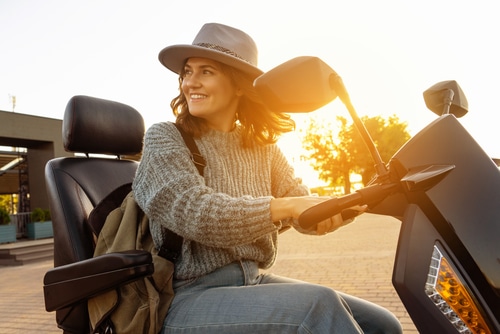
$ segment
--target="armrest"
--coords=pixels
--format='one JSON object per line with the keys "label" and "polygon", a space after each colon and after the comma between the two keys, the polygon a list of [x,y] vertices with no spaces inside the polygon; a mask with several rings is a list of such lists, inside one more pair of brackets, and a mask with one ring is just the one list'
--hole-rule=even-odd
{"label": "armrest", "polygon": [[151,254],[146,251],[134,250],[107,254],[51,269],[44,275],[44,285],[45,307],[48,312],[60,309],[89,298],[98,294],[112,289],[140,278],[151,275],[154,271],[154,267]]}

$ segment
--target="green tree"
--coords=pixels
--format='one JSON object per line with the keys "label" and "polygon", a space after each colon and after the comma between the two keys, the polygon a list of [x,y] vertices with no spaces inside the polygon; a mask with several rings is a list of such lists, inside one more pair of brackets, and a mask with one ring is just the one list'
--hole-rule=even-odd
{"label": "green tree", "polygon": [[0,195],[0,207],[4,208],[5,210],[10,211],[11,205],[12,207],[12,202],[11,195]]}
{"label": "green tree", "polygon": [[[374,162],[366,146],[353,123],[349,123],[345,117],[337,116],[337,128],[330,124],[320,123],[316,120],[311,118],[302,141],[304,147],[309,153],[308,158],[312,160],[312,166],[319,174],[320,179],[332,186],[343,186],[345,195],[351,192],[351,186],[350,176],[354,173],[361,174],[364,186],[375,174]],[[381,156],[383,161],[387,163],[394,153],[410,138],[406,123],[400,121],[397,116],[391,116],[387,119],[377,116],[370,118],[366,116],[361,118],[372,138]]]}

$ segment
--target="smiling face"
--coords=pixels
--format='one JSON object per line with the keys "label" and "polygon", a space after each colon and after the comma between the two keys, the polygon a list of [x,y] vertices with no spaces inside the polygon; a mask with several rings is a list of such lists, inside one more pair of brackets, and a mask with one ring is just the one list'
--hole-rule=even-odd
{"label": "smiling face", "polygon": [[189,109],[190,114],[196,117],[204,119],[209,127],[221,131],[229,131],[233,128],[241,90],[237,88],[223,69],[219,62],[204,58],[189,58],[185,65],[181,89],[186,99]]}

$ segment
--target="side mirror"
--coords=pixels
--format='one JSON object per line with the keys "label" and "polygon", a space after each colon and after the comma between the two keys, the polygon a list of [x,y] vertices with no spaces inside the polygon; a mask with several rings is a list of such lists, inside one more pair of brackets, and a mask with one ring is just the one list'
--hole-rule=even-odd
{"label": "side mirror", "polygon": [[456,81],[452,80],[448,81],[443,81],[436,84],[426,90],[423,94],[426,105],[433,112],[440,116],[444,114],[450,113],[459,118],[465,115],[468,111],[468,103],[464,93]]}
{"label": "side mirror", "polygon": [[263,101],[272,111],[276,112],[297,113],[313,111],[327,104],[335,99],[338,96],[333,87],[338,79],[337,73],[321,60],[317,57],[305,56],[301,56],[290,60],[274,68],[258,77],[254,82],[254,86]]}
{"label": "side mirror", "polygon": [[384,177],[388,171],[370,135],[354,108],[340,76],[318,57],[302,56],[290,60],[259,76],[254,82],[254,86],[263,103],[272,111],[276,112],[293,113],[312,112],[339,97],[349,112],[357,129],[375,161],[375,166],[378,177]]}

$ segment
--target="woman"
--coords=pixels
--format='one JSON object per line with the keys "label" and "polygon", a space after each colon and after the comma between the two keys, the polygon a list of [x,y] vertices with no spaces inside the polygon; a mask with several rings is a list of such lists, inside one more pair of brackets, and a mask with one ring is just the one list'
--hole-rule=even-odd
{"label": "woman", "polygon": [[252,87],[253,80],[262,73],[257,67],[257,49],[253,40],[242,31],[220,24],[205,24],[191,45],[174,45],[161,50],[159,57],[162,64],[179,75],[180,93],[171,103],[177,124],[193,137],[206,162],[204,177],[200,176],[180,135],[173,124],[166,122],[153,125],[146,133],[142,159],[133,184],[135,199],[150,219],[151,232],[157,246],[161,247],[163,227],[183,236],[182,252],[175,265],[174,286],[175,296],[164,324],[163,333],[369,333],[401,333],[397,319],[386,310],[365,301],[316,285],[268,274],[260,275],[258,270],[269,268],[276,259],[278,232],[292,226],[305,233],[322,235],[346,224],[339,215],[320,223],[313,231],[302,231],[295,221],[304,210],[325,200],[321,197],[309,196],[308,190],[295,178],[291,167],[275,143],[279,135],[293,129],[294,123],[287,115],[271,113],[260,102]]}

